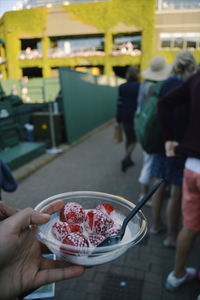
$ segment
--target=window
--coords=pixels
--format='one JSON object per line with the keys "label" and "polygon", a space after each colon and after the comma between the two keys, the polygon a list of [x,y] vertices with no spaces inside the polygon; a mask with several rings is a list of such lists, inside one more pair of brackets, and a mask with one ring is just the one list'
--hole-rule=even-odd
{"label": "window", "polygon": [[21,39],[21,52],[19,58],[20,59],[31,59],[40,58],[42,57],[41,40],[39,39]]}
{"label": "window", "polygon": [[167,33],[162,33],[160,36],[161,44],[161,48],[170,48],[171,46],[171,35]]}
{"label": "window", "polygon": [[185,9],[196,9],[200,8],[200,0],[157,0],[157,9],[160,10],[168,10]]}
{"label": "window", "polygon": [[160,36],[160,46],[161,48],[166,50],[173,49],[188,49],[195,50],[200,48],[200,33],[198,32],[182,32],[177,33],[161,33]]}
{"label": "window", "polygon": [[200,47],[200,33],[186,33],[186,48],[192,49],[196,49]]}
{"label": "window", "polygon": [[69,37],[51,38],[51,48],[49,52],[49,57],[66,57],[85,56],[100,56],[104,55],[104,38],[101,36],[92,36],[88,37]]}
{"label": "window", "polygon": [[142,38],[140,33],[136,34],[123,34],[113,36],[113,44],[112,55],[128,55],[137,56],[141,54],[141,38]]}
{"label": "window", "polygon": [[174,33],[173,35],[172,33],[173,41],[173,46],[174,48],[183,49],[184,47],[184,34],[182,33]]}

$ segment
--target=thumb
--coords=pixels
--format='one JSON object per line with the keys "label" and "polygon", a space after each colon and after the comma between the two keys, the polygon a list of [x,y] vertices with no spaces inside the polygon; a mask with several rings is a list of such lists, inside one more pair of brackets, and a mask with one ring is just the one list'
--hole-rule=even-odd
{"label": "thumb", "polygon": [[48,222],[50,218],[50,215],[42,213],[40,213],[36,211],[31,208],[27,208],[22,210],[21,210],[12,216],[6,219],[5,222],[10,228],[12,232],[19,232],[30,225],[41,225]]}

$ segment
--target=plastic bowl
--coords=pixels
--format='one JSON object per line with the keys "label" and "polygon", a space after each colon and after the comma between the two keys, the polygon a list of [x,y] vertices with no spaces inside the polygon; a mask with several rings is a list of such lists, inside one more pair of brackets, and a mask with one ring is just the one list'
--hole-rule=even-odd
{"label": "plastic bowl", "polygon": [[[52,226],[58,217],[59,211],[52,215],[49,222],[41,226],[38,227],[37,238],[48,247],[50,251],[56,255],[58,259],[63,259],[69,262],[76,264],[87,266],[97,265],[112,261],[126,252],[131,247],[135,245],[143,239],[147,231],[147,223],[146,219],[140,210],[129,223],[122,241],[115,245],[102,247],[89,248],[85,247],[78,248],[70,245],[63,244],[55,238],[51,231]],[[58,200],[63,200],[65,203],[70,202],[76,202],[82,205],[83,209],[95,209],[98,204],[107,203],[113,206],[116,211],[121,223],[122,223],[124,219],[135,206],[136,205],[119,196],[99,192],[89,191],[76,191],[56,195],[44,200],[35,207],[35,210],[40,211],[46,206]]]}

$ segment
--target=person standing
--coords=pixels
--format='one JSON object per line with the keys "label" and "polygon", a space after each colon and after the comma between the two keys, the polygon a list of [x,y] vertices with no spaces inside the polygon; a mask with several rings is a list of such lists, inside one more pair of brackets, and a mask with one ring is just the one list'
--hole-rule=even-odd
{"label": "person standing", "polygon": [[[158,180],[165,177],[166,183],[165,187],[164,184],[152,198],[152,226],[150,230],[151,234],[158,234],[163,228],[161,214],[165,197],[165,193],[167,185],[170,187],[170,196],[168,200],[166,208],[167,224],[167,236],[163,242],[163,246],[168,247],[175,247],[178,233],[181,214],[182,186],[183,174],[185,159],[184,157],[166,157],[164,147],[164,141],[163,144],[163,152],[153,154],[153,158],[151,175]],[[181,50],[175,57],[172,69],[171,75],[163,84],[159,97],[160,99],[171,91],[182,85],[185,80],[195,72],[196,68],[196,62],[192,53],[187,50]],[[187,105],[182,105],[181,107],[177,107],[174,111],[171,121],[173,124],[173,134],[175,139],[180,142],[182,139],[185,132],[188,121],[188,109]]]}
{"label": "person standing", "polygon": [[[158,104],[158,108],[161,126],[166,141],[165,143],[166,155],[169,157],[173,157],[176,155],[181,155],[187,158],[185,163],[183,189],[183,200],[182,204],[183,226],[178,236],[175,260],[174,269],[168,276],[165,283],[166,288],[172,291],[176,289],[183,284],[190,281],[196,277],[196,268],[186,267],[186,263],[195,241],[200,232],[200,137],[199,133],[200,123],[200,103],[199,99],[200,91],[200,71],[199,71],[187,80],[183,85],[164,97]],[[180,143],[174,139],[173,131],[173,127],[170,121],[175,108],[186,103],[189,107],[188,111],[189,121],[183,138]],[[199,299],[200,295],[196,298]]]}
{"label": "person standing", "polygon": [[[160,56],[156,56],[150,61],[150,65],[149,68],[142,72],[142,76],[145,80],[144,81],[140,86],[139,93],[137,101],[137,108],[136,115],[139,115],[145,102],[153,95],[155,86],[157,82],[165,80],[169,75],[171,70],[171,66],[166,63],[164,57]],[[147,193],[150,185],[151,179],[151,173],[152,155],[143,150],[143,163],[138,180],[140,184],[140,193],[138,199],[138,201]],[[147,203],[148,205],[152,202],[148,201]]]}
{"label": "person standing", "polygon": [[140,84],[139,79],[140,79],[139,74],[139,69],[135,66],[130,66],[126,74],[126,78],[127,82],[120,85],[118,91],[117,112],[116,117],[118,124],[122,125],[125,136],[125,146],[126,152],[124,157],[121,163],[121,170],[126,173],[127,168],[134,165],[131,156],[136,144],[136,137],[134,127],[134,117],[137,106],[137,98]]}

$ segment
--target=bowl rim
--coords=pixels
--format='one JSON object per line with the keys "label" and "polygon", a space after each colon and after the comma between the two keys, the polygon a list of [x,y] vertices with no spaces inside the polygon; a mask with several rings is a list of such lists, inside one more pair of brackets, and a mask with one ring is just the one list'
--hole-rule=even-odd
{"label": "bowl rim", "polygon": [[[142,223],[140,227],[135,236],[127,241],[122,241],[117,244],[109,246],[89,248],[87,247],[76,247],[69,245],[64,244],[55,238],[55,240],[49,239],[39,230],[41,226],[38,226],[37,235],[41,241],[52,244],[52,246],[60,247],[64,250],[72,250],[76,249],[76,251],[81,250],[79,251],[85,253],[92,252],[89,250],[93,250],[92,253],[98,253],[105,252],[105,253],[113,250],[117,250],[119,248],[127,246],[127,248],[138,243],[145,235],[147,231],[147,222],[146,218],[141,210],[136,214],[142,221]],[[70,191],[72,192],[67,192],[59,194],[54,195],[45,199],[36,205],[34,209],[38,211],[46,205],[53,202],[51,201],[62,200],[62,197],[79,196],[88,196],[88,193],[92,197],[101,198],[105,197],[109,198],[113,198],[117,199],[125,204],[126,208],[133,209],[136,205],[128,200],[121,196],[116,195],[102,192],[94,191]]]}

